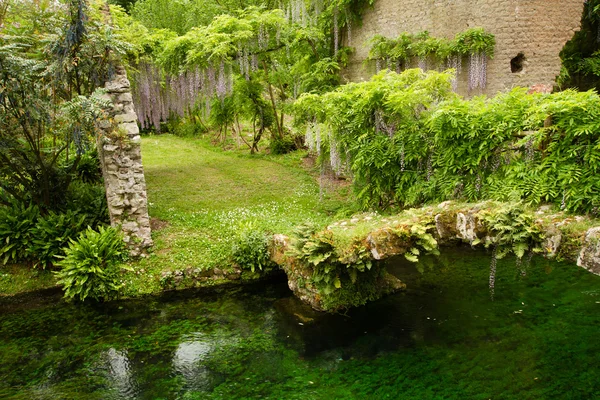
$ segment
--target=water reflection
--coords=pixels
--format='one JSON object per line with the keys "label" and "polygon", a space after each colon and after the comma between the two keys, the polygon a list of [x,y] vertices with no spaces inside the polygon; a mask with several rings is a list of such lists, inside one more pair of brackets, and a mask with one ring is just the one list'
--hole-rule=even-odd
{"label": "water reflection", "polygon": [[138,391],[138,386],[131,371],[129,358],[127,352],[124,350],[121,351],[111,348],[104,354],[104,360],[106,364],[110,382],[113,389],[118,393],[120,398],[127,398],[125,399],[136,398]]}
{"label": "water reflection", "polygon": [[178,346],[172,360],[172,366],[174,374],[180,376],[184,379],[186,388],[200,390],[207,390],[212,386],[212,382],[210,371],[202,363],[213,349],[213,345],[208,337],[199,332],[191,335],[186,335]]}

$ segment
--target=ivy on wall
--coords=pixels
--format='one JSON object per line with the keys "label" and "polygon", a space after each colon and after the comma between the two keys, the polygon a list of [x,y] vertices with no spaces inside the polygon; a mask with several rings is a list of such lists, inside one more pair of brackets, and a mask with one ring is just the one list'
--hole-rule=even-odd
{"label": "ivy on wall", "polygon": [[[468,58],[468,86],[469,90],[486,87],[487,81],[487,60],[494,56],[495,39],[494,35],[487,32],[482,28],[471,28],[456,35],[454,39],[440,38],[431,36],[427,30],[417,34],[403,33],[396,38],[388,38],[381,35],[374,36],[371,41],[371,47],[367,61],[375,61],[377,72],[385,68],[399,72],[403,71],[412,65],[416,65],[424,71],[432,69],[454,69],[457,75],[462,72],[463,58]],[[457,83],[456,76],[453,80],[453,89],[456,90]]]}
{"label": "ivy on wall", "polygon": [[528,94],[526,89],[518,88],[490,99],[480,98],[465,100],[452,91],[452,73],[411,69],[400,73],[382,72],[366,82],[349,84],[322,95],[304,95],[296,103],[296,122],[306,125],[308,146],[317,149],[322,161],[352,177],[357,197],[365,208],[398,206],[402,207],[455,199],[474,201],[492,199],[503,201],[524,200],[530,204],[551,203],[569,211],[598,213],[600,205],[600,146],[600,97],[597,93],[567,91],[551,94]]}

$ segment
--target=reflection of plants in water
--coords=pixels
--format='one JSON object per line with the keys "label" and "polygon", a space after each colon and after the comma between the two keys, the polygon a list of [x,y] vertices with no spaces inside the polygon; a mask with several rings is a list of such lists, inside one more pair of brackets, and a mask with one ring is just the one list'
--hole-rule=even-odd
{"label": "reflection of plants in water", "polygon": [[218,346],[209,354],[204,362],[211,371],[230,376],[238,375],[244,372],[248,368],[248,364],[257,354],[266,355],[272,352],[276,349],[276,344],[273,335],[262,332],[259,328],[248,336],[242,337],[234,337]]}

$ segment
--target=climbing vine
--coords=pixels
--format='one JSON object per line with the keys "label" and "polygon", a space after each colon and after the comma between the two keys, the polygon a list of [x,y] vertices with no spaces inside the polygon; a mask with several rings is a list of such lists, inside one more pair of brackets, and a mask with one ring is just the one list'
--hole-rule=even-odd
{"label": "climbing vine", "polygon": [[[242,10],[232,9],[215,17],[208,23],[194,26],[179,34],[168,30],[139,26],[142,38],[132,36],[129,26],[140,23],[117,11],[119,23],[126,36],[136,44],[131,60],[135,101],[139,108],[138,117],[143,128],[161,131],[167,121],[179,120],[199,126],[206,131],[210,124],[219,130],[214,139],[223,142],[230,131],[239,142],[244,142],[252,152],[258,151],[258,143],[266,133],[270,134],[273,150],[286,147],[284,138],[290,131],[285,125],[290,103],[304,92],[326,92],[339,84],[339,70],[347,61],[349,48],[342,46],[342,33],[345,28],[347,44],[351,42],[351,29],[353,22],[357,22],[364,7],[373,1],[345,0],[289,0],[273,5],[247,7]],[[248,141],[241,134],[244,121],[251,123],[253,134],[252,140]],[[152,14],[152,26],[161,27],[169,26]],[[140,9],[154,3],[149,0],[138,4]]]}
{"label": "climbing vine", "polygon": [[600,98],[597,93],[568,91],[552,94],[527,94],[526,89],[516,89],[490,99],[478,98],[466,101],[452,92],[452,73],[410,69],[401,73],[383,72],[373,77],[370,81],[346,85],[330,93],[303,95],[294,106],[297,123],[307,126],[307,141],[320,152],[323,162],[331,162],[331,147],[335,148],[347,167],[346,176],[351,174],[357,198],[364,208],[419,205],[426,202],[456,199],[471,201],[493,199],[505,201],[522,199],[529,204],[550,203],[569,211],[599,213],[600,181],[598,177],[600,150],[597,145],[600,129]]}
{"label": "climbing vine", "polygon": [[[454,69],[457,76],[462,73],[463,57],[468,59],[468,90],[483,89],[487,86],[487,61],[494,56],[495,36],[481,28],[472,28],[458,34],[452,39],[432,37],[428,31],[424,31],[417,34],[403,33],[396,38],[389,38],[379,35],[374,36],[371,41],[371,47],[367,61],[375,61],[377,73],[382,69],[394,70],[399,73],[412,66],[416,66],[425,71],[433,69]],[[457,87],[456,77],[452,81],[454,91]]]}
{"label": "climbing vine", "polygon": [[[496,261],[511,253],[515,255],[521,275],[526,275],[526,271],[531,258],[534,253],[541,253],[545,250],[541,246],[544,236],[540,226],[535,223],[534,216],[530,213],[520,204],[513,204],[509,203],[500,207],[488,209],[479,213],[478,217],[481,223],[487,230],[487,235],[483,240],[477,239],[470,244],[476,245],[482,242],[486,248],[492,248],[492,256],[490,266],[489,285],[491,298],[493,299],[495,291]],[[523,264],[523,257],[528,253],[525,264]]]}

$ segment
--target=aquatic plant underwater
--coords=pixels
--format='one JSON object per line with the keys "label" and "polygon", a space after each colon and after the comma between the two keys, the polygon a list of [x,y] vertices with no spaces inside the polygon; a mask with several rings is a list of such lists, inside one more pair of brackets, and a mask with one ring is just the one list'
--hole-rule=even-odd
{"label": "aquatic plant underwater", "polygon": [[390,261],[387,269],[406,280],[409,290],[352,310],[344,315],[317,314],[292,297],[284,282],[204,293],[184,292],[164,297],[76,306],[47,297],[2,302],[0,316],[0,377],[0,397],[15,398],[156,399],[160,398],[209,399],[265,398],[270,399],[349,399],[510,398],[529,399],[552,398],[592,398],[600,389],[600,362],[597,357],[600,297],[599,278],[571,264],[558,263],[534,257],[525,277],[521,275],[512,258],[498,260],[495,300],[490,301],[487,285],[489,254],[464,249],[445,251],[441,256],[428,258],[423,274],[405,261]]}

